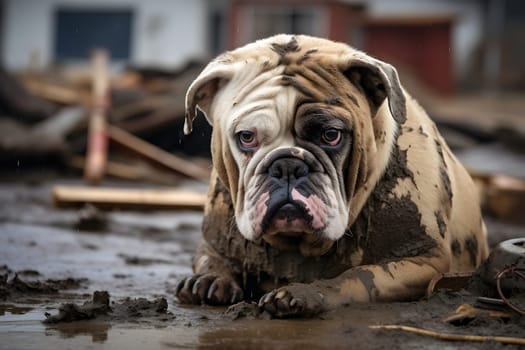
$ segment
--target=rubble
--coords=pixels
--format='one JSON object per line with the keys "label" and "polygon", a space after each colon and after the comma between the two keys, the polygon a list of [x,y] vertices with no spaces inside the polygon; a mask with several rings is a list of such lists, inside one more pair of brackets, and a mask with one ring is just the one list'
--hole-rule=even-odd
{"label": "rubble", "polygon": [[[118,166],[127,165],[130,172],[137,174],[135,178],[161,183],[172,182],[176,176],[205,179],[209,176],[208,166],[198,162],[191,162],[174,154],[183,148],[186,155],[206,157],[209,153],[209,148],[202,144],[202,135],[210,136],[209,126],[193,137],[182,137],[185,91],[202,66],[199,62],[190,62],[180,69],[171,71],[149,68],[128,68],[122,72],[109,74],[104,68],[107,64],[100,60],[95,60],[100,67],[94,73],[78,68],[52,69],[40,72],[22,72],[16,76],[0,69],[0,163],[11,165],[21,162],[25,164],[39,163],[69,169],[78,169],[81,157],[83,168],[90,169],[91,156],[90,145],[95,139],[96,157],[101,160],[97,166],[100,174],[92,178],[106,176],[106,162],[110,164],[109,176],[126,177],[127,171],[121,171]],[[93,129],[94,124],[98,130],[89,142],[89,129]],[[4,166],[4,171],[14,168]]]}

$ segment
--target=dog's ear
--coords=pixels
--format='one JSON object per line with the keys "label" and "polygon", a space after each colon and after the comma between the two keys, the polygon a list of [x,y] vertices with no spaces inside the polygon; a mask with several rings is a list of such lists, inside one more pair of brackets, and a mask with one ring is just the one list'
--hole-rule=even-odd
{"label": "dog's ear", "polygon": [[221,60],[220,57],[209,63],[196,79],[192,83],[188,89],[186,94],[185,105],[185,116],[184,133],[188,134],[192,132],[193,121],[199,113],[203,113],[210,124],[213,124],[210,115],[210,108],[217,93],[233,76],[233,67]]}
{"label": "dog's ear", "polygon": [[389,109],[393,117],[399,124],[403,124],[406,119],[406,103],[405,96],[402,90],[396,69],[389,64],[365,55],[358,55],[362,57],[353,57],[344,71],[345,76],[356,86],[364,92],[370,104],[374,115],[377,110],[387,97]]}

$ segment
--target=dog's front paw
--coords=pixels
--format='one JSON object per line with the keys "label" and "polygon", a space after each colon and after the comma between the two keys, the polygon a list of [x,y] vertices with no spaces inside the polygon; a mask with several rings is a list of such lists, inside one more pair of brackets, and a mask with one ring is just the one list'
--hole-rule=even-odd
{"label": "dog's front paw", "polygon": [[299,283],[294,283],[274,290],[262,296],[259,302],[259,307],[263,309],[278,318],[295,317],[306,317],[315,315],[323,311],[324,299],[324,295],[311,285]]}
{"label": "dog's front paw", "polygon": [[176,288],[176,296],[179,302],[183,304],[199,304],[224,305],[233,304],[242,300],[243,298],[243,291],[233,278],[216,276],[211,274],[204,274],[202,275],[197,275],[183,279],[178,284]]}

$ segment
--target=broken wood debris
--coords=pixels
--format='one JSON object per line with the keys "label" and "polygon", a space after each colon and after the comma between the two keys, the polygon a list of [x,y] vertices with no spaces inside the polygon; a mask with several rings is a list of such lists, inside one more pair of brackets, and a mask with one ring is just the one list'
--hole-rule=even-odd
{"label": "broken wood debris", "polygon": [[129,151],[154,164],[183,175],[200,180],[208,180],[211,172],[207,169],[192,162],[165,151],[151,144],[146,142],[123,130],[114,126],[108,126],[108,134],[112,142],[113,142]]}
{"label": "broken wood debris", "polygon": [[469,168],[469,172],[477,185],[483,207],[492,215],[500,219],[521,224],[525,223],[525,216],[522,214],[525,213],[525,179],[502,174],[491,174],[479,173]]}
{"label": "broken wood debris", "polygon": [[435,293],[441,290],[452,291],[458,291],[463,289],[467,287],[473,275],[472,272],[447,272],[445,273],[441,273],[435,276],[430,282],[427,288],[427,297],[431,296]]}
{"label": "broken wood debris", "polygon": [[512,316],[512,314],[508,312],[496,310],[488,310],[476,307],[469,304],[462,304],[451,314],[444,318],[444,322],[452,324],[458,326],[467,324],[477,318],[486,317],[494,318],[500,320],[504,321],[508,321]]}
{"label": "broken wood debris", "polygon": [[372,325],[368,328],[374,329],[395,330],[399,330],[407,332],[414,333],[442,340],[457,341],[484,342],[488,342],[492,341],[507,344],[525,345],[525,338],[508,337],[498,336],[489,336],[469,335],[445,333],[437,332],[420,328],[402,325]]}
{"label": "broken wood debris", "polygon": [[71,89],[57,84],[47,83],[39,79],[33,77],[29,78],[24,78],[24,85],[32,95],[36,96],[54,103],[65,105],[81,105],[86,106],[90,105],[89,96],[83,93]]}
{"label": "broken wood debris", "polygon": [[[165,185],[172,185],[176,183],[181,179],[179,175],[159,170],[142,161],[125,162],[122,160],[108,160],[106,164],[106,174],[114,178],[130,181],[142,182],[141,181]],[[85,166],[85,157],[79,156],[74,156],[69,159],[69,166],[76,169],[83,170]]]}

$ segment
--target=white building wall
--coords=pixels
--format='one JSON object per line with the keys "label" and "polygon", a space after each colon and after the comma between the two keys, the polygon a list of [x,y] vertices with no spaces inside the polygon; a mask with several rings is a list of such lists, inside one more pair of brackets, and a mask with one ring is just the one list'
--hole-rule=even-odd
{"label": "white building wall", "polygon": [[134,21],[132,29],[131,54],[130,62],[139,65],[148,65],[152,64],[171,67],[177,66],[184,63],[187,59],[207,56],[206,20],[207,12],[205,0],[85,0],[5,0],[2,57],[3,64],[9,69],[22,69],[28,65],[32,53],[37,52],[40,64],[45,66],[53,62],[54,32],[54,11],[60,6],[101,9],[131,9],[134,13]]}

